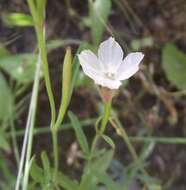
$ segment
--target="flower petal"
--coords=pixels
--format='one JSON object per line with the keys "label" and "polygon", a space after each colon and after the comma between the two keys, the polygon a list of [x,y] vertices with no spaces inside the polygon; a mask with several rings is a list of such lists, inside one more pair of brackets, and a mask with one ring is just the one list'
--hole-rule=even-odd
{"label": "flower petal", "polygon": [[105,72],[110,72],[108,71],[116,72],[117,69],[122,62],[123,56],[123,51],[119,44],[117,43],[113,37],[110,37],[109,39],[101,43],[98,50],[98,57]]}
{"label": "flower petal", "polygon": [[118,67],[117,79],[120,80],[124,80],[129,78],[136,73],[139,69],[139,65],[144,56],[144,54],[140,52],[135,52],[137,53],[131,53],[128,55],[126,57],[123,61],[119,68]]}
{"label": "flower petal", "polygon": [[104,87],[106,87],[110,89],[118,89],[121,84],[123,84],[118,80],[111,80],[107,78],[103,77],[97,77],[97,80],[96,78],[95,83]]}
{"label": "flower petal", "polygon": [[88,50],[85,50],[81,52],[78,56],[80,63],[85,74],[94,80],[96,80],[97,77],[102,75],[102,74],[99,62],[97,57],[92,51]]}

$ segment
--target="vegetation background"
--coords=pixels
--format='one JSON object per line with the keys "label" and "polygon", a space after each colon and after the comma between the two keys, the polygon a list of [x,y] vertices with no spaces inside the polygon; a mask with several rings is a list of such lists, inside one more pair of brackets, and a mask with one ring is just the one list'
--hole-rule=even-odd
{"label": "vegetation background", "polygon": [[[149,189],[154,190],[186,190],[186,184],[186,97],[186,0],[101,0],[97,0],[99,7],[91,12],[88,1],[84,0],[79,1],[75,0],[48,0],[46,11],[46,34],[48,53],[49,69],[57,110],[59,109],[61,97],[61,79],[62,65],[66,47],[71,46],[73,55],[77,54],[78,47],[86,42],[90,48],[93,43],[95,48],[102,41],[113,35],[123,48],[126,54],[131,51],[142,51],[145,55],[140,71],[134,77],[123,84],[113,102],[113,108],[122,125],[125,129],[135,149],[142,159],[147,172],[153,179],[137,174],[130,178],[129,190]],[[19,13],[30,14],[27,2],[22,0],[0,0],[0,126],[0,189],[5,190],[13,189],[15,184],[25,128],[32,89],[34,75],[37,46],[36,36],[33,28],[25,15],[20,16],[12,13]],[[98,115],[102,110],[102,103],[94,84],[80,70],[69,108],[79,119],[89,143],[92,142],[95,133],[94,124]],[[79,144],[67,115],[64,121],[64,126],[59,134],[59,151],[60,169],[67,175],[74,179],[79,180],[83,170],[84,162]],[[32,153],[35,157],[35,162],[41,166],[40,154],[44,149],[52,161],[52,141],[49,133],[50,109],[43,79],[39,87],[39,93]],[[109,124],[106,133],[114,142],[114,153],[107,171],[114,181],[122,181],[127,179],[129,167],[135,167],[130,165],[133,161],[130,153],[122,138],[118,136],[111,124]],[[99,147],[110,147],[106,142],[100,141]],[[142,181],[152,185],[148,188],[142,185]],[[99,17],[91,15],[99,11]]]}

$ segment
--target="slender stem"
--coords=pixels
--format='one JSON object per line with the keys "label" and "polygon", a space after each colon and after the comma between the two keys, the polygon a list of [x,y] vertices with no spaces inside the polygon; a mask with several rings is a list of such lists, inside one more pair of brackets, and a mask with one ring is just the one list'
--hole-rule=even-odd
{"label": "slender stem", "polygon": [[[186,138],[182,137],[167,137],[149,136],[128,136],[130,141],[133,142],[153,142],[161,144],[186,144]],[[48,133],[50,133],[50,128],[47,126],[42,126],[44,127],[39,127],[34,129],[34,135],[40,135]],[[81,123],[82,127],[87,127],[95,123],[96,119],[94,118],[90,119],[82,120]],[[59,131],[68,130],[72,128],[71,124],[69,123],[65,123],[67,124],[63,124]],[[25,131],[23,130],[16,130],[15,132],[15,136],[18,137],[23,136]],[[6,135],[9,139],[11,136],[11,132],[7,132]]]}
{"label": "slender stem", "polygon": [[122,135],[122,136],[131,154],[134,160],[134,161],[138,160],[138,157],[136,152],[133,146],[130,141],[128,136],[124,127],[123,126]]}
{"label": "slender stem", "polygon": [[93,140],[91,148],[91,153],[90,160],[91,158],[94,150],[95,150],[97,143],[98,140],[100,136],[101,135],[97,134],[96,135]]}
{"label": "slender stem", "polygon": [[56,117],[56,111],[54,98],[52,90],[50,77],[48,63],[47,56],[47,52],[45,36],[45,25],[44,20],[40,18],[33,0],[28,0],[29,7],[32,14],[33,19],[35,24],[35,28],[38,42],[39,49],[41,56],[42,64],[44,75],[45,83],[48,96],[51,110],[51,120],[50,127],[52,135],[53,148],[54,156],[54,177],[55,177],[57,172],[58,166],[58,151],[57,146],[58,148],[57,141],[57,131],[54,129]]}
{"label": "slender stem", "polygon": [[[131,143],[129,138],[124,127],[121,126],[123,125],[121,125],[119,120],[116,118],[115,117],[113,122],[113,120],[110,120],[111,123],[114,127],[120,136],[122,137],[126,144],[130,153],[131,153],[131,155],[135,163],[138,163],[136,164],[140,165],[140,161],[136,152],[132,144]],[[146,175],[148,175],[148,174],[145,170],[144,168],[140,168],[142,172]]]}
{"label": "slender stem", "polygon": [[27,151],[26,154],[25,167],[23,181],[23,190],[27,190],[28,182],[29,177],[30,163],[32,148],[34,132],[35,117],[36,115],[37,103],[39,88],[40,75],[41,63],[41,58],[39,54],[38,59],[38,61],[36,71],[35,77],[36,76],[34,85],[33,90],[33,95],[32,97],[33,101],[31,109],[31,116],[30,127],[28,139]]}
{"label": "slender stem", "polygon": [[41,55],[42,63],[44,74],[45,83],[47,92],[48,93],[49,101],[51,109],[51,122],[50,126],[53,127],[55,122],[56,114],[56,112],[54,98],[52,90],[50,78],[48,64],[47,58],[46,45],[44,34],[44,32],[42,28],[38,28],[37,31],[38,42]]}
{"label": "slender stem", "polygon": [[45,37],[41,35],[42,33],[42,31],[38,31],[37,33],[38,35],[38,39],[41,52],[41,57],[43,62],[43,66],[45,82],[46,87],[49,99],[51,110],[51,120],[50,127],[52,135],[53,148],[54,160],[54,174],[53,178],[54,182],[55,183],[58,167],[58,161],[59,163],[58,154],[58,148],[57,131],[54,126],[55,126],[56,113],[55,106],[54,98],[51,86],[50,78],[49,73],[47,58],[46,48],[46,44],[44,38]]}
{"label": "slender stem", "polygon": [[48,94],[51,111],[51,122],[50,126],[53,127],[55,122],[56,114],[55,103],[53,94],[52,90],[50,77],[49,72],[47,56],[47,52],[45,36],[45,29],[44,20],[41,20],[38,15],[37,10],[34,4],[34,1],[32,0],[28,0],[28,4],[34,21],[34,24],[36,32],[39,49],[41,56],[42,64],[44,75],[45,82],[47,93]]}
{"label": "slender stem", "polygon": [[107,102],[106,102],[104,106],[104,113],[101,125],[101,134],[103,134],[107,125],[107,124],[109,120],[111,108],[111,101]]}
{"label": "slender stem", "polygon": [[106,128],[107,124],[109,120],[111,108],[111,101],[108,102],[106,102],[104,106],[104,108],[103,119],[102,119],[100,131],[98,131],[96,132],[96,136],[94,137],[91,149],[91,156],[96,147],[98,141],[101,136],[104,132]]}
{"label": "slender stem", "polygon": [[182,137],[158,137],[154,136],[142,137],[133,137],[135,136],[131,137],[133,136],[129,137],[131,141],[136,142],[153,142],[161,144],[186,144],[186,138]]}
{"label": "slender stem", "polygon": [[[96,148],[98,141],[103,133],[104,133],[105,130],[108,122],[109,120],[111,108],[111,101],[110,101],[106,103],[105,103],[104,107],[104,111],[103,116],[101,122],[101,126],[100,130],[97,129],[98,127],[97,125],[99,125],[100,117],[98,119],[96,123],[96,135],[95,136],[92,143],[91,148],[90,154],[87,161],[86,166],[87,170],[90,166],[91,160],[92,160],[92,156],[94,153],[94,151]],[[84,188],[84,175],[83,177],[80,184],[79,190],[83,190]],[[86,180],[86,177],[85,178]]]}
{"label": "slender stem", "polygon": [[28,114],[26,127],[24,137],[23,144],[22,148],[20,161],[19,168],[17,176],[15,190],[19,190],[20,188],[19,189],[20,185],[22,176],[22,173],[24,162],[25,157],[26,153],[28,138],[28,136],[30,128],[30,124],[31,110],[31,104],[30,102],[29,112]]}
{"label": "slender stem", "polygon": [[54,162],[54,166],[53,181],[55,185],[57,174],[57,173],[59,165],[59,159],[58,144],[58,131],[55,129],[52,130],[52,135],[53,149]]}
{"label": "slender stem", "polygon": [[[44,126],[42,127],[34,128],[34,135],[44,134],[46,133],[50,133],[51,131],[49,127],[48,126]],[[81,126],[86,127],[91,126],[89,125],[93,125],[93,123],[97,120],[94,118],[92,119],[87,119],[83,120],[79,123],[81,123]],[[60,131],[72,129],[72,124],[70,123],[66,123],[64,124],[63,124],[61,128],[58,129],[58,131]],[[18,130],[16,131],[15,132],[15,136],[18,137],[23,136],[25,131],[23,130]],[[8,138],[11,137],[11,133],[9,132],[7,132],[6,135]],[[186,140],[185,138],[185,142],[186,144]]]}
{"label": "slender stem", "polygon": [[[35,77],[34,82],[31,99],[29,109],[26,126],[23,143],[21,155],[19,167],[16,183],[15,190],[19,190],[20,185],[22,176],[22,172],[25,158],[26,154],[27,148],[30,147],[29,150],[31,150],[31,145],[29,142],[29,146],[27,146],[28,140],[28,139],[32,139],[32,135],[34,134],[30,133],[31,129],[33,126],[35,117],[32,117],[36,115],[32,113],[37,111],[36,110],[37,98],[37,97],[39,89],[39,85],[40,67],[41,63],[40,58],[38,58],[38,62],[37,64]],[[28,179],[28,173],[24,173],[25,182],[27,177]],[[27,161],[28,163],[28,159],[29,155],[27,155]],[[26,167],[26,164],[25,165]],[[25,169],[26,171],[26,168]],[[25,188],[26,190],[26,187]]]}

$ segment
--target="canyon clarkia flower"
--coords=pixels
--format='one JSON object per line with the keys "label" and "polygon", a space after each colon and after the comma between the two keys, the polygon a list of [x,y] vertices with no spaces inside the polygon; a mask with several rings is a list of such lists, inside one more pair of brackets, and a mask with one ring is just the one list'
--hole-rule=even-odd
{"label": "canyon clarkia flower", "polygon": [[121,81],[129,78],[136,73],[139,69],[139,65],[144,56],[143,53],[139,52],[129,53],[123,60],[123,51],[119,44],[117,43],[113,37],[110,37],[109,39],[101,43],[98,50],[98,55],[95,55],[92,51],[88,50],[83,50],[78,56],[80,63],[85,74],[95,81],[95,83],[104,87],[106,87],[110,89],[118,89],[121,84],[122,84]]}

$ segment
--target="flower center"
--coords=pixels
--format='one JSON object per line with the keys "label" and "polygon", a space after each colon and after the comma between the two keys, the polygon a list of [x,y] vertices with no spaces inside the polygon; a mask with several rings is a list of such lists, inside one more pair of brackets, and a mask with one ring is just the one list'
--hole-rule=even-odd
{"label": "flower center", "polygon": [[113,80],[115,79],[115,73],[110,72],[106,72],[108,73],[105,73],[105,76],[110,79]]}

